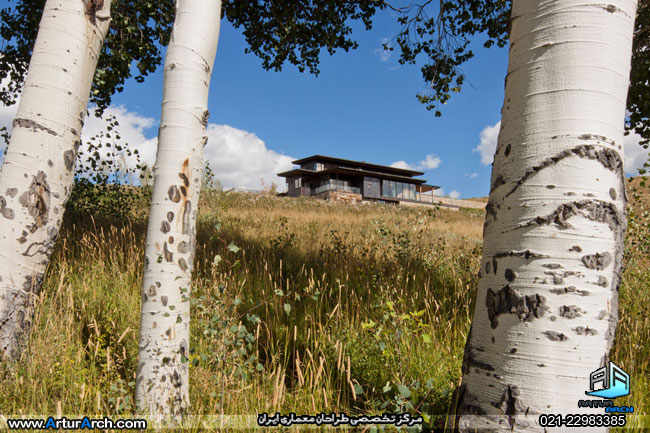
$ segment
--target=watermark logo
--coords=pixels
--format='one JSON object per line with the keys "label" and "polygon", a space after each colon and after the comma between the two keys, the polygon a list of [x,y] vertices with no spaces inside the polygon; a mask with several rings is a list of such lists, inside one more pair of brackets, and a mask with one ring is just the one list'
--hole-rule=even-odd
{"label": "watermark logo", "polygon": [[[590,375],[590,391],[585,391],[586,395],[612,399],[630,394],[630,377],[622,368],[618,367],[615,363],[610,361],[604,366],[594,371]],[[602,383],[602,389],[595,390],[595,386],[599,383]]]}
{"label": "watermark logo", "polygon": [[630,394],[630,376],[621,368],[611,361],[604,366],[592,372],[589,379],[589,391],[585,391],[585,395],[600,397],[607,400],[578,400],[578,407],[600,408],[604,408],[606,413],[634,413],[634,406],[616,406],[612,400],[618,397],[626,396]]}

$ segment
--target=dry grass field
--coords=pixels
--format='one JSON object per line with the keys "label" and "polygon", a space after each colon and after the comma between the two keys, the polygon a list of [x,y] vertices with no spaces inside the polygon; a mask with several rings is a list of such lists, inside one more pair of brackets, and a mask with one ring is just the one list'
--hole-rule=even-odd
{"label": "dry grass field", "polygon": [[[482,245],[483,211],[451,211],[378,205],[343,205],[317,201],[237,193],[208,192],[202,196],[197,233],[197,248],[192,299],[192,333],[190,367],[192,415],[229,414],[344,412],[358,414],[407,411],[424,416],[428,430],[441,426],[454,389],[458,386],[465,340],[469,328]],[[94,414],[117,417],[133,413],[142,265],[147,203],[142,199],[130,201],[129,217],[100,216],[71,204],[39,298],[28,350],[18,365],[0,365],[0,415]],[[612,358],[632,376],[633,392],[620,403],[634,405],[636,415],[650,412],[650,324],[648,254],[650,250],[649,221],[640,204],[635,203],[626,246],[626,270],[620,293],[620,321]],[[630,423],[640,431],[642,417]]]}

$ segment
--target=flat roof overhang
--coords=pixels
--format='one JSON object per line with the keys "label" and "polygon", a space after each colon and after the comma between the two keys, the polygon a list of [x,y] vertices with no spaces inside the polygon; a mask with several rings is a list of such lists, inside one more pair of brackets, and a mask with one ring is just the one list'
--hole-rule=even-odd
{"label": "flat roof overhang", "polygon": [[283,177],[304,176],[314,178],[322,175],[341,174],[357,176],[363,176],[374,177],[379,179],[399,181],[418,185],[425,188],[429,187],[429,189],[423,189],[426,191],[433,189],[439,189],[439,186],[425,185],[426,180],[420,179],[415,179],[411,177],[377,172],[366,170],[339,167],[317,171],[302,169],[296,169],[280,173],[277,175]]}
{"label": "flat roof overhang", "polygon": [[424,175],[424,172],[381,165],[358,161],[343,159],[320,155],[313,155],[308,157],[292,161],[293,164],[301,165],[301,164],[312,161],[319,162],[326,162],[338,164],[344,164],[357,165],[372,170],[380,170],[395,174],[414,176]]}

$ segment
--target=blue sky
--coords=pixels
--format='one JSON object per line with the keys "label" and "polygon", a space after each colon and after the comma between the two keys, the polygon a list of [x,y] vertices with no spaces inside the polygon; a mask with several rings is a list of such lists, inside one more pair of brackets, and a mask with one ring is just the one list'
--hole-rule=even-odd
{"label": "blue sky", "polygon": [[[292,167],[290,160],[318,154],[388,165],[408,166],[424,171],[428,183],[441,186],[444,194],[464,198],[486,196],[489,190],[490,164],[496,141],[504,88],[503,83],[507,65],[507,49],[482,49],[483,38],[479,37],[474,41],[475,57],[463,67],[467,79],[462,92],[454,95],[442,109],[443,115],[437,118],[416,100],[415,94],[425,88],[417,65],[399,65],[396,54],[382,51],[382,42],[393,37],[399,29],[392,12],[379,12],[371,32],[355,25],[352,37],[359,42],[359,49],[348,52],[339,51],[333,56],[323,53],[318,77],[300,72],[289,64],[280,72],[264,71],[257,56],[243,53],[247,44],[240,32],[223,19],[209,98],[210,124],[208,128],[209,141],[205,151],[216,176],[225,187],[240,186],[258,189],[275,181],[284,189],[284,181],[273,174]],[[162,92],[162,72],[158,71],[143,83],[129,82],[124,92],[115,96],[111,113],[119,118],[124,139],[139,149],[148,163],[153,164]],[[102,123],[91,117],[86,123],[83,134],[86,139],[101,129]],[[11,124],[12,109],[0,106],[0,124]],[[633,172],[628,162],[628,172]]]}

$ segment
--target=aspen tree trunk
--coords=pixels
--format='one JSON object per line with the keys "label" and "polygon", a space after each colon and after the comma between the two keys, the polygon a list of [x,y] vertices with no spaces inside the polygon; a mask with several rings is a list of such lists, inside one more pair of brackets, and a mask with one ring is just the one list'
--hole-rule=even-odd
{"label": "aspen tree trunk", "polygon": [[13,124],[11,139],[0,172],[0,311],[0,356],[16,361],[23,351],[31,327],[34,298],[39,294],[44,273],[58,235],[66,202],[72,189],[76,155],[96,64],[110,24],[110,0],[48,0],[45,5],[19,106]]}
{"label": "aspen tree trunk", "polygon": [[[612,0],[605,3],[591,0],[513,0],[510,52],[500,135],[494,160],[484,233],[483,257],[479,274],[479,288],[472,326],[465,349],[462,383],[457,393],[458,428],[462,431],[545,431],[538,424],[539,413],[603,413],[602,409],[578,409],[577,401],[588,398],[589,374],[605,364],[614,339],[626,217],[622,142],[636,0]],[[608,429],[595,427],[588,431],[604,431]]]}
{"label": "aspen tree trunk", "polygon": [[139,410],[161,420],[163,416],[177,417],[186,413],[189,403],[188,371],[190,316],[190,287],[195,245],[195,226],[202,173],[203,148],[207,142],[206,129],[208,114],[207,106],[209,85],[218,42],[221,2],[217,0],[177,0],[175,21],[165,60],[163,98],[158,148],[154,170],[154,183],[146,243],[142,298],[139,356],[136,385],[136,402]]}

